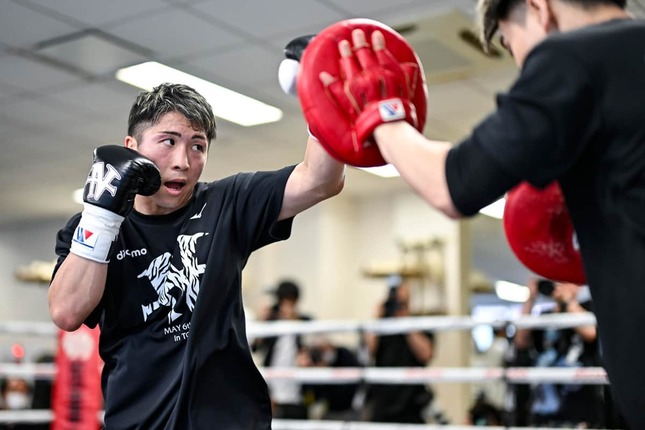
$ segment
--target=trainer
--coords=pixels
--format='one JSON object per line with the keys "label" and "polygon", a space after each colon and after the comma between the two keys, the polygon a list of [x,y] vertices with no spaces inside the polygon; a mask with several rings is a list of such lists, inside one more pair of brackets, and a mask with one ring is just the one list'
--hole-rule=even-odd
{"label": "trainer", "polygon": [[[604,363],[621,409],[632,429],[645,429],[645,374],[641,360],[645,353],[645,345],[633,336],[645,330],[645,317],[641,309],[645,300],[645,101],[645,23],[632,19],[624,9],[625,0],[480,0],[484,32],[487,43],[499,29],[503,45],[511,52],[522,72],[507,93],[497,97],[497,109],[472,130],[472,134],[458,145],[427,140],[415,126],[409,74],[382,60],[389,57],[383,31],[370,31],[368,35],[359,26],[348,40],[337,42],[341,65],[337,59],[328,69],[307,77],[306,69],[309,46],[303,57],[302,79],[317,79],[327,88],[326,95],[334,100],[335,109],[352,120],[352,130],[364,130],[369,122],[378,121],[372,136],[384,159],[396,167],[405,181],[426,201],[452,218],[471,216],[524,180],[538,188],[559,181],[577,234],[585,272],[593,296]],[[322,118],[306,118],[322,142],[327,137],[316,121],[325,122]],[[369,140],[357,141],[358,152],[373,146]],[[407,107],[398,118],[391,114],[396,104]],[[308,96],[302,92],[299,82],[299,97]]]}

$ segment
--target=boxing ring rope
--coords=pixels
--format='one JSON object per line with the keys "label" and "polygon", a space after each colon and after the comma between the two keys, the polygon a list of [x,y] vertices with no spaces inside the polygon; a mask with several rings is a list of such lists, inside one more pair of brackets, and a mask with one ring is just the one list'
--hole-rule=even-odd
{"label": "boxing ring rope", "polygon": [[386,384],[409,385],[428,383],[454,383],[497,382],[501,381],[518,384],[533,383],[554,383],[596,385],[609,383],[604,369],[599,367],[569,368],[535,368],[531,367],[485,368],[458,367],[452,368],[433,368],[367,367],[363,368],[266,368],[260,369],[266,380],[293,380],[304,383],[329,384],[344,384],[362,382],[377,384]]}
{"label": "boxing ring rope", "polygon": [[[603,368],[595,367],[563,368],[509,367],[475,368],[471,367],[439,368],[433,367],[411,368],[360,367],[356,368],[259,368],[266,380],[287,379],[305,383],[332,384],[365,383],[392,384],[502,382],[513,384],[533,383],[590,384],[609,384]],[[395,334],[417,331],[445,331],[468,330],[483,325],[499,328],[513,327],[519,329],[551,328],[560,329],[597,324],[594,315],[590,313],[577,314],[554,314],[503,319],[485,319],[462,316],[452,317],[412,317],[356,321],[347,320],[251,322],[247,323],[247,334],[249,339],[292,334],[358,333]],[[380,423],[303,420],[277,420],[273,421],[273,430],[391,430],[418,429],[471,430],[477,427],[433,424],[388,424]],[[9,363],[0,363],[0,377],[14,376],[35,379],[53,379],[57,376],[55,364]],[[0,321],[0,334],[53,337],[59,332],[52,323],[16,321]],[[18,411],[0,411],[0,422],[45,423],[53,421],[53,413],[49,410],[22,410]],[[488,427],[494,429],[513,429],[513,427]],[[531,430],[530,426],[520,428],[526,430]]]}
{"label": "boxing ring rope", "polygon": [[[449,425],[423,424],[399,424],[359,422],[333,421],[307,420],[292,420],[274,419],[272,422],[272,430],[429,430],[433,429],[450,430],[473,430],[479,428],[475,426]],[[23,411],[0,411],[0,423],[6,423],[43,424],[53,421],[53,413],[48,410],[27,410]],[[548,428],[540,427],[496,427],[485,427],[492,430],[545,430]],[[99,416],[100,421],[103,416]]]}
{"label": "boxing ring rope", "polygon": [[[459,316],[403,317],[398,318],[363,320],[359,321],[353,320],[274,321],[270,322],[262,322],[252,321],[247,324],[247,335],[250,339],[258,337],[269,337],[287,334],[303,334],[353,332],[369,332],[377,334],[395,334],[422,330],[434,331],[467,330],[483,325],[501,328],[511,325],[519,329],[547,328],[560,329],[596,324],[595,316],[589,312],[573,314],[550,314],[503,319],[488,319]],[[11,321],[0,321],[0,334],[13,334],[52,337],[59,331],[53,323],[43,322]]]}
{"label": "boxing ring rope", "polygon": [[269,337],[290,334],[306,334],[352,332],[368,332],[384,335],[406,333],[412,331],[434,331],[467,330],[483,325],[499,328],[513,326],[518,329],[548,328],[557,329],[570,328],[589,325],[596,325],[596,318],[591,312],[572,314],[550,314],[535,316],[524,316],[512,319],[486,319],[463,316],[447,317],[440,316],[426,317],[406,317],[360,321],[329,320],[325,321],[288,321],[252,322],[247,325],[247,335],[250,340],[257,337]]}

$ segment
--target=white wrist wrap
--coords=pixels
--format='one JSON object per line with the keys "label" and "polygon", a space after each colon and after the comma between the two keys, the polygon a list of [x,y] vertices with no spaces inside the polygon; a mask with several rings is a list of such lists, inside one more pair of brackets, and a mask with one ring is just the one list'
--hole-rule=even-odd
{"label": "white wrist wrap", "polygon": [[78,256],[101,263],[105,263],[109,262],[108,258],[111,246],[118,234],[124,217],[107,210],[100,207],[85,203],[83,212],[79,223],[74,233],[72,240],[70,251]]}

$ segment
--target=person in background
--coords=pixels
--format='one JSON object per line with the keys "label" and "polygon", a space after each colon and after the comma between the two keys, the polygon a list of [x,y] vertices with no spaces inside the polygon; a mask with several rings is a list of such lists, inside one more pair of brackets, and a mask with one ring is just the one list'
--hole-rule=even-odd
{"label": "person in background", "polygon": [[[302,336],[294,334],[287,334],[282,336],[256,339],[252,346],[254,350],[264,353],[263,366],[268,367],[297,367],[298,355],[304,351]],[[308,411],[304,401],[302,384],[297,381],[285,380],[276,380],[268,382],[274,418],[285,419],[307,419]],[[282,280],[274,291],[275,297],[275,303],[264,313],[263,320],[268,321],[306,321],[311,320],[311,316],[300,313],[298,306],[300,295],[300,288],[294,280]]]}
{"label": "person in background", "polygon": [[[357,393],[360,385],[356,383],[348,383],[346,384],[304,384],[304,391],[307,397],[311,396],[311,402],[324,402],[325,410],[321,419],[328,420],[355,421],[359,419],[360,412],[355,402]],[[334,343],[326,336],[318,336],[309,342],[299,357],[299,365],[305,367],[344,368],[356,368],[361,366],[355,353],[348,348]]]}
{"label": "person in background", "polygon": [[[2,409],[8,411],[18,411],[30,409],[32,401],[32,388],[30,384],[26,379],[14,376],[10,376],[0,382],[0,391],[2,398]],[[0,430],[32,430],[38,428],[36,424],[32,424],[16,422],[4,422],[0,424]]]}
{"label": "person in background", "polygon": [[[384,385],[378,384],[373,384],[368,387],[366,399],[366,412],[370,421],[379,422],[425,423],[424,411],[432,404],[434,394],[425,385],[393,384]],[[384,335],[379,335],[371,333],[366,336],[366,343],[375,367],[423,367],[428,365],[433,358],[435,346],[433,332],[412,331],[404,334]],[[379,318],[393,318],[410,316],[410,287],[409,282],[397,276],[393,276],[388,279],[388,297],[378,308],[377,314]]]}
{"label": "person in background", "polygon": [[[603,390],[601,385],[539,383],[532,386],[518,385],[516,396],[516,409],[519,419],[516,425],[523,425],[568,428],[572,427],[599,428],[604,426],[604,409]],[[532,366],[539,367],[591,367],[600,366],[601,362],[596,327],[592,325],[562,329],[519,329],[514,337],[515,357],[515,366],[522,367]],[[577,314],[591,312],[593,308],[591,299],[587,287],[569,283],[555,283],[547,280],[532,278],[528,284],[530,294],[529,298],[523,305],[522,314],[527,315],[536,313],[534,306],[539,295],[552,300],[553,304],[550,309],[537,310],[538,314],[548,313]]]}

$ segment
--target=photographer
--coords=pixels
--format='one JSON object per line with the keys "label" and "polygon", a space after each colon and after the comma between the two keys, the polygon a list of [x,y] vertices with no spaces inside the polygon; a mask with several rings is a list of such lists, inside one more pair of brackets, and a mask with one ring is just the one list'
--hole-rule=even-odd
{"label": "photographer", "polygon": [[[516,410],[518,415],[516,425],[532,425],[564,428],[569,427],[595,428],[604,426],[602,385],[556,384],[537,384],[532,386],[520,385],[516,386]],[[515,366],[556,367],[592,367],[600,365],[596,328],[592,325],[563,329],[518,330],[514,339],[515,353]],[[531,279],[528,285],[530,292],[529,298],[523,305],[523,314],[548,313],[582,313],[592,311],[591,299],[587,287],[566,283],[554,283],[547,280]],[[540,295],[552,301],[551,309],[536,310],[535,304]]]}
{"label": "photographer", "polygon": [[[370,422],[425,423],[424,412],[430,405],[433,399],[433,393],[424,385],[379,385],[375,384],[369,387],[366,402],[366,411]],[[434,353],[434,335],[429,332],[411,332],[407,333],[381,336],[372,334],[367,335],[366,341],[368,349],[376,367],[425,367],[431,360]],[[410,298],[409,284],[399,277],[395,276],[389,279],[388,299],[379,307],[378,314],[379,318],[402,317],[410,316],[409,304]]]}
{"label": "photographer", "polygon": [[[267,383],[272,404],[273,417],[283,419],[308,419],[308,411],[304,401],[301,384],[297,381],[285,380],[277,380]],[[263,366],[268,367],[296,367],[298,356],[303,350],[304,346],[300,335],[292,334],[286,334],[280,336],[254,340],[252,347],[253,351],[259,351],[264,353]],[[271,307],[263,311],[261,319],[267,321],[305,321],[312,320],[310,316],[302,314],[298,309],[298,304],[300,296],[300,289],[297,283],[291,280],[282,280],[272,292],[275,296],[275,302]]]}
{"label": "photographer", "polygon": [[[344,384],[305,384],[303,388],[306,397],[311,396],[311,401],[324,403],[325,410],[322,416],[322,420],[356,421],[359,417],[359,412],[354,405],[359,383],[346,383]],[[346,347],[335,344],[327,337],[323,335],[313,337],[299,357],[298,366],[309,367],[352,368],[361,366],[355,353]]]}

